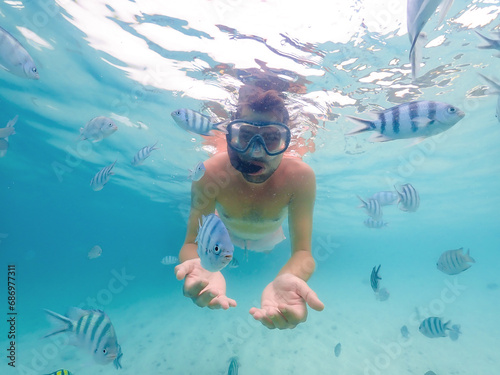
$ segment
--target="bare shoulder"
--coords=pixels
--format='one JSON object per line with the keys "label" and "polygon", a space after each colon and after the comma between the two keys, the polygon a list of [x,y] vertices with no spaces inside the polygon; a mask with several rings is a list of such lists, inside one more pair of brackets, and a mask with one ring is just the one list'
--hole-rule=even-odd
{"label": "bare shoulder", "polygon": [[313,169],[307,164],[301,160],[296,158],[283,158],[282,162],[284,169],[284,173],[288,177],[298,178],[305,179],[314,179],[315,175]]}
{"label": "bare shoulder", "polygon": [[292,186],[296,189],[314,189],[316,183],[315,178],[315,174],[312,168],[307,164],[301,160],[296,158],[284,158],[282,161],[283,167],[283,171],[284,179]]}
{"label": "bare shoulder", "polygon": [[232,168],[228,157],[227,152],[221,152],[214,155],[204,162],[206,170],[204,176],[200,181],[203,185],[204,184],[211,182],[227,181],[231,180],[233,176],[237,174],[237,171]]}

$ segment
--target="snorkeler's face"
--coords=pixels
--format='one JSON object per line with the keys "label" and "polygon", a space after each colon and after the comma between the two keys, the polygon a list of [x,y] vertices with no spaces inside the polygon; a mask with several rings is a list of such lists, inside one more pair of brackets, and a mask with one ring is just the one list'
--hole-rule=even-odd
{"label": "snorkeler's face", "polygon": [[[252,183],[263,183],[269,179],[279,166],[283,157],[282,153],[272,156],[268,155],[261,142],[253,142],[247,150],[243,153],[237,152],[228,146],[228,153],[232,166],[241,173],[245,180]],[[279,122],[280,119],[275,118],[272,114],[255,112],[248,108],[243,108],[239,119],[256,122]]]}

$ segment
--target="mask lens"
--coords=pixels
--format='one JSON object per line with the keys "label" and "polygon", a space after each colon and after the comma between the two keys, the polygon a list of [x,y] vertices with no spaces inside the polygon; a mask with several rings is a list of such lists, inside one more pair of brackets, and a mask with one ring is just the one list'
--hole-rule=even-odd
{"label": "mask lens", "polygon": [[239,152],[245,152],[253,142],[260,140],[265,147],[266,153],[275,155],[285,151],[288,146],[290,138],[290,133],[286,125],[273,123],[262,125],[256,125],[244,122],[235,122],[228,125],[228,139],[230,147]]}

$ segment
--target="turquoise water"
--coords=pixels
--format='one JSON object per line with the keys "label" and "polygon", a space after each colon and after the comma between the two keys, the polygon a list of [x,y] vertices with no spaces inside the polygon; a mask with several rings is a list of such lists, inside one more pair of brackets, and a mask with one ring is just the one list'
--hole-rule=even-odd
{"label": "turquoise water", "polygon": [[[489,35],[498,27],[499,1],[455,1],[443,25],[436,30],[437,14],[424,27],[429,39],[418,81],[411,82],[404,1],[310,2],[306,5],[293,2],[191,1],[180,4],[157,4],[151,1],[79,1],[5,1],[0,4],[0,24],[23,44],[37,64],[40,81],[30,81],[0,70],[0,128],[17,115],[16,134],[9,138],[9,149],[0,162],[0,266],[7,279],[7,265],[15,265],[17,309],[16,370],[3,355],[0,373],[46,374],[64,367],[78,374],[114,374],[114,366],[96,366],[84,352],[40,338],[51,329],[42,308],[64,313],[70,305],[104,309],[111,317],[124,353],[121,374],[225,374],[231,357],[239,356],[241,374],[426,374],[495,374],[500,364],[498,310],[500,306],[499,249],[500,125],[495,115],[497,96],[484,94],[486,85],[477,73],[498,79],[499,51],[477,48],[483,43],[473,30]],[[183,242],[190,196],[189,168],[210,156],[210,142],[177,128],[169,114],[182,106],[224,119],[233,110],[239,85],[250,75],[264,74],[290,84],[286,99],[296,124],[294,142],[307,140],[311,148],[302,159],[314,169],[317,180],[313,248],[318,267],[309,282],[327,308],[322,312],[309,311],[307,322],[290,331],[271,331],[253,322],[248,312],[289,257],[289,240],[281,244],[270,254],[251,254],[246,263],[240,253],[240,268],[225,270],[229,296],[237,300],[238,307],[229,311],[201,310],[181,295],[182,284],[175,279],[172,267],[159,263],[164,256],[177,254]],[[345,116],[367,117],[367,111],[412,100],[438,100],[454,104],[466,113],[465,118],[447,132],[416,145],[407,140],[370,144],[365,134],[345,138],[344,134],[355,127]],[[416,213],[406,213],[391,205],[383,210],[388,226],[379,230],[366,228],[356,195],[365,197],[407,183],[415,185],[422,201]],[[430,339],[419,334],[415,308],[423,315],[437,315],[462,326],[460,340]],[[436,270],[435,263],[444,250],[468,247],[477,263],[459,276],[448,276]],[[100,143],[79,142],[79,128],[96,115],[112,117],[120,129]],[[376,301],[369,284],[371,268],[381,263],[382,284],[391,293],[388,301]],[[102,191],[94,192],[88,184],[97,171],[117,159],[115,173]],[[139,169],[129,163],[139,148],[157,141],[159,146]],[[86,254],[95,244],[103,248],[103,256],[89,261]],[[403,324],[409,326],[410,342],[403,342],[398,332]],[[4,282],[1,305],[7,317],[7,286]],[[0,342],[6,352],[8,326],[5,322]],[[343,353],[336,359],[333,349],[340,341]]]}

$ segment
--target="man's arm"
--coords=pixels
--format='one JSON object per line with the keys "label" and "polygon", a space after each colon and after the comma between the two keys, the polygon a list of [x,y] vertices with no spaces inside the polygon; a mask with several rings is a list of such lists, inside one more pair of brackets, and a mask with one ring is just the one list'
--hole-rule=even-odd
{"label": "man's arm", "polygon": [[197,245],[195,242],[197,236],[199,225],[199,221],[201,221],[202,215],[207,215],[215,211],[215,197],[210,197],[205,190],[207,180],[209,180],[209,176],[205,176],[208,178],[203,178],[199,181],[193,181],[191,189],[191,207],[187,227],[187,231],[184,243],[179,254],[179,259],[181,263],[187,260],[196,258],[198,257],[197,250]]}
{"label": "man's arm", "polygon": [[[184,283],[183,292],[185,296],[192,299],[195,304],[201,307],[208,307],[212,309],[226,309],[237,306],[235,301],[226,296],[226,285],[225,280],[221,272],[209,272],[201,267],[200,261],[197,251],[197,245],[195,242],[198,231],[199,223],[203,215],[207,215],[213,213],[215,209],[215,197],[211,194],[207,194],[206,188],[212,180],[210,173],[207,171],[201,181],[193,182],[191,190],[191,209],[187,227],[187,231],[184,243],[179,253],[179,259],[181,263],[175,267],[176,278],[179,280],[185,279]],[[209,168],[210,161],[207,161],[205,165]]]}
{"label": "man's arm", "polygon": [[316,191],[316,183],[314,171],[307,164],[300,162],[300,168],[297,168],[292,172],[294,177],[289,180],[293,181],[293,190],[289,206],[288,219],[290,234],[292,256],[279,272],[279,275],[286,273],[292,274],[300,278],[306,282],[315,270],[315,263],[311,253],[311,248],[313,221],[313,213]]}

